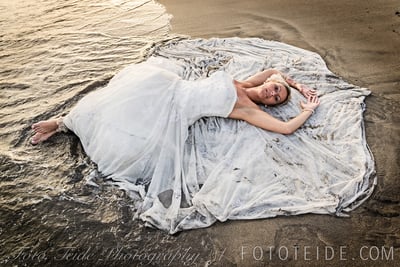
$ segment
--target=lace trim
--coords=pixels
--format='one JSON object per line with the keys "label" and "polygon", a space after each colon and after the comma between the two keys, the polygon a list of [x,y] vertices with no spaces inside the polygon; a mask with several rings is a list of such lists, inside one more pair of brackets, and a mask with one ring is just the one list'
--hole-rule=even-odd
{"label": "lace trim", "polygon": [[56,120],[56,121],[58,128],[57,126],[56,132],[67,132],[68,130],[68,129],[65,125],[63,121],[63,117],[61,117]]}

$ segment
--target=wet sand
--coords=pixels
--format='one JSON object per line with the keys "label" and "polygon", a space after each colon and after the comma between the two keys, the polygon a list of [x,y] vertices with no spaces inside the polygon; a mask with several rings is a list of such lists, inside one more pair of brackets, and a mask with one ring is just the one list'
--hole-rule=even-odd
{"label": "wet sand", "polygon": [[[395,266],[400,259],[400,185],[399,181],[400,173],[400,109],[400,4],[396,1],[316,1],[263,0],[247,1],[232,0],[228,1],[193,1],[160,0],[168,12],[174,16],[171,22],[173,33],[188,35],[193,38],[228,37],[259,37],[283,42],[319,53],[333,72],[352,83],[372,90],[372,95],[367,98],[365,116],[367,141],[375,158],[378,178],[378,185],[372,197],[360,207],[351,213],[351,218],[340,218],[322,215],[310,215],[287,217],[254,221],[228,222],[216,225],[201,231],[210,236],[216,257],[214,264],[218,266],[302,266],[307,263],[313,266],[329,265],[334,266]],[[290,259],[284,260],[284,251],[289,248]],[[330,260],[330,247],[334,248],[334,257]],[[276,249],[282,246],[282,256]],[[292,247],[298,247],[298,256],[296,260],[296,251]],[[341,246],[344,254],[340,252]]]}
{"label": "wet sand", "polygon": [[[172,21],[172,33],[204,38],[215,37],[258,37],[280,41],[319,53],[325,60],[332,71],[353,84],[370,88],[373,94],[368,98],[365,118],[367,139],[376,161],[378,184],[371,198],[346,218],[312,214],[259,220],[219,222],[209,228],[182,232],[172,236],[157,230],[144,227],[142,222],[131,219],[134,215],[133,204],[122,191],[109,186],[98,179],[96,187],[85,181],[94,167],[83,151],[76,136],[72,134],[60,135],[37,148],[29,145],[29,126],[5,137],[20,136],[12,143],[17,155],[35,155],[35,160],[46,162],[41,166],[30,166],[16,159],[6,157],[0,158],[2,172],[13,175],[4,175],[1,199],[9,200],[0,211],[0,266],[260,266],[397,266],[400,259],[400,188],[398,179],[400,175],[399,156],[400,48],[400,5],[394,0],[374,2],[358,0],[352,1],[300,1],[276,0],[262,1],[215,0],[194,1],[160,0],[174,17]],[[49,114],[30,116],[21,124],[27,125],[48,115],[56,115],[61,111],[54,107]],[[32,183],[35,190],[49,194],[48,200],[35,202],[31,195]],[[108,71],[99,82],[87,85],[87,91],[107,82]],[[35,184],[40,177],[48,178],[45,183]],[[57,164],[46,163],[50,159],[56,159]],[[11,182],[15,180],[19,183],[15,186]],[[24,205],[28,200],[33,204]]]}

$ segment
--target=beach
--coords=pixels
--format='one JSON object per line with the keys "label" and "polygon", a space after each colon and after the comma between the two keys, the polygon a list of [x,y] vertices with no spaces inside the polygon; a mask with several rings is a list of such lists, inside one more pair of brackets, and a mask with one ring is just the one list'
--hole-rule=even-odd
{"label": "beach", "polygon": [[[11,4],[6,1],[0,2],[3,50],[0,55],[2,65],[1,78],[0,120],[2,139],[0,143],[1,180],[0,185],[0,266],[296,266],[397,266],[400,259],[400,159],[400,109],[400,4],[396,1],[324,1],[310,0],[298,1],[280,0],[228,1],[224,0],[186,1],[169,0],[151,1],[89,1],[67,3],[35,1]],[[84,95],[93,90],[103,87],[118,70],[129,64],[142,61],[156,43],[171,40],[177,37],[190,38],[254,37],[281,42],[318,53],[325,61],[332,72],[352,84],[370,89],[373,93],[366,98],[365,125],[367,142],[375,159],[377,175],[377,185],[371,197],[347,217],[311,214],[255,220],[219,222],[207,228],[182,232],[172,235],[146,227],[138,220],[133,220],[136,206],[123,192],[97,178],[96,167],[84,153],[77,137],[70,133],[60,135],[40,146],[31,146],[29,142],[31,134],[30,126],[33,122],[66,113]]]}

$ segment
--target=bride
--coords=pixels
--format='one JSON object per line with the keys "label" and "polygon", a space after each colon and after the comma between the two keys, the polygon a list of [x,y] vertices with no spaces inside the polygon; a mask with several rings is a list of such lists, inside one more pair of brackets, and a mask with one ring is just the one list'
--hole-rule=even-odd
{"label": "bride", "polygon": [[[274,69],[269,69],[258,73],[250,77],[244,81],[239,81],[232,79],[232,84],[226,84],[226,88],[219,89],[227,92],[219,92],[215,91],[216,94],[229,95],[234,88],[235,94],[230,103],[223,101],[219,103],[211,103],[221,106],[219,108],[227,110],[226,114],[207,112],[207,106],[201,111],[207,113],[207,116],[219,116],[242,120],[266,130],[284,134],[290,134],[297,130],[308,118],[314,111],[320,103],[315,90],[296,82],[287,76]],[[307,98],[307,103],[301,102],[302,112],[296,117],[286,122],[276,119],[262,110],[259,105],[272,106],[280,105],[286,103],[290,98],[290,87],[297,89]],[[32,138],[31,143],[35,145],[46,140],[57,132],[63,130],[65,117],[38,122],[31,126],[35,134]],[[146,81],[140,80],[132,70],[131,77],[125,77],[124,85],[128,87],[124,90],[130,92],[134,95],[137,90],[133,89],[138,82],[143,83],[139,86],[144,91],[152,89],[145,87]],[[180,78],[173,73],[156,67],[152,76],[157,80],[157,74],[168,80],[163,86],[168,87]],[[89,94],[89,95],[79,103],[71,113],[75,114],[83,111],[90,112],[87,107],[83,107],[90,97],[93,101],[95,97],[100,97],[98,93]],[[199,81],[195,81],[211,88],[218,83],[222,83],[224,79],[230,79],[228,74],[220,72],[221,81],[213,77],[208,78],[209,82]],[[118,74],[110,83],[108,87],[102,90],[118,93],[116,88],[121,87],[116,84],[117,77],[122,76],[122,74]],[[209,94],[212,90],[204,90],[203,99],[195,99],[199,101],[207,102],[211,96]],[[140,73],[140,67],[148,68],[144,62],[135,66],[131,66],[120,73],[126,73],[128,68],[137,67]],[[74,131],[72,124],[67,124],[67,128]],[[134,114],[130,114],[134,120],[140,119]],[[110,105],[114,97],[108,100]],[[92,107],[92,111],[98,109],[98,107]],[[144,98],[144,102],[149,100]],[[211,111],[215,107],[210,107]],[[180,80],[182,83],[187,81]],[[131,82],[125,81],[131,79]],[[199,87],[199,91],[203,90]],[[145,123],[152,123],[148,121]],[[76,116],[82,116],[82,114]]]}
{"label": "bride", "polygon": [[[37,144],[46,140],[59,131],[71,130],[78,136],[86,153],[97,166],[99,171],[127,191],[137,193],[141,198],[140,217],[149,224],[171,232],[186,228],[182,222],[192,219],[195,213],[201,214],[195,227],[210,225],[210,221],[204,222],[204,214],[209,212],[201,208],[202,204],[196,202],[196,196],[207,179],[201,172],[195,174],[190,166],[199,166],[195,156],[185,148],[190,126],[203,117],[220,117],[242,120],[265,130],[283,134],[290,134],[297,130],[309,118],[320,103],[315,90],[298,83],[276,70],[270,69],[258,73],[243,81],[236,81],[227,72],[217,71],[207,78],[191,81],[182,79],[178,67],[169,61],[160,64],[151,58],[144,62],[128,66],[112,78],[107,86],[91,93],[80,100],[67,116],[40,122],[33,124],[32,128],[35,133],[31,142]],[[274,106],[285,103],[290,99],[290,87],[297,88],[308,100],[300,103],[302,110],[297,116],[288,121],[281,121],[264,112],[260,106]]]}

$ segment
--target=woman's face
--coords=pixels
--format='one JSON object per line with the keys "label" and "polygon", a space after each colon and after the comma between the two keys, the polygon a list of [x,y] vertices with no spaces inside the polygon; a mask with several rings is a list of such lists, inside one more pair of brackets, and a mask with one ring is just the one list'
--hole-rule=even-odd
{"label": "woman's face", "polygon": [[286,87],[280,83],[269,81],[271,82],[267,82],[260,86],[259,94],[259,98],[260,98],[262,104],[269,106],[277,105],[283,103],[286,99],[288,97],[288,93]]}

